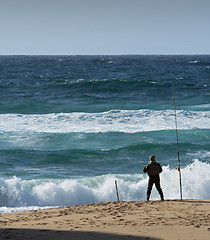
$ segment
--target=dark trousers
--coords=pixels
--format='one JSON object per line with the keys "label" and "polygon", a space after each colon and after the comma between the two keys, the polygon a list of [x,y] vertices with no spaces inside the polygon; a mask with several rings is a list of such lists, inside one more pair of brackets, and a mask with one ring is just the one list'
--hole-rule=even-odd
{"label": "dark trousers", "polygon": [[162,201],[163,200],[164,200],[163,194],[162,190],[160,186],[160,180],[159,175],[152,175],[154,176],[149,176],[148,186],[147,191],[147,200],[149,200],[149,199],[154,182],[156,187],[156,188],[160,195]]}

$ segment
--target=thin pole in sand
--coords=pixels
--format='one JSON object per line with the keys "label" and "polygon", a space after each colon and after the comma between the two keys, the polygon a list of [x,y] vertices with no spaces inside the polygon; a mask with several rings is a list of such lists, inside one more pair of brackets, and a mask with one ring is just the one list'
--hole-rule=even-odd
{"label": "thin pole in sand", "polygon": [[115,180],[116,191],[117,197],[118,202],[119,200],[119,196],[117,184],[117,181]]}
{"label": "thin pole in sand", "polygon": [[[172,66],[171,68],[171,76],[172,82],[173,98],[174,109],[175,121],[176,135],[177,145],[177,149],[178,165],[179,176],[180,188],[180,197],[182,201],[182,185],[181,172],[181,168],[180,157],[179,148],[178,133],[177,115],[176,110],[175,94],[174,85],[174,81],[172,73]],[[171,63],[172,65],[172,62]]]}

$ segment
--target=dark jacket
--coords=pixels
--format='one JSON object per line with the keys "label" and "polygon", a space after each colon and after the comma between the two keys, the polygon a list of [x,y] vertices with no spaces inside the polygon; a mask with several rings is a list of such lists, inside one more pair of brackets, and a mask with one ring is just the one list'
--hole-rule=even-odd
{"label": "dark jacket", "polygon": [[151,161],[143,170],[143,172],[148,174],[150,176],[157,176],[162,172],[162,168],[160,164],[159,163],[155,161]]}

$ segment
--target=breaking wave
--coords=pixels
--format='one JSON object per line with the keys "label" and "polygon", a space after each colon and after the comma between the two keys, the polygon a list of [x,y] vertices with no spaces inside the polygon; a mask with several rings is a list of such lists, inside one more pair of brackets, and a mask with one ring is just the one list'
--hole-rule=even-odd
{"label": "breaking wave", "polygon": [[[100,202],[116,201],[115,179],[116,181],[117,179],[119,192],[120,200],[124,201],[135,200],[145,200],[147,184],[147,179],[146,175],[140,174],[130,175],[132,174],[120,174],[116,175],[106,175],[77,179],[49,179],[23,180],[15,176],[11,178],[0,178],[0,212],[22,211],[26,210],[46,208],[57,206],[62,206]],[[210,199],[210,165],[195,159],[193,163],[188,165],[182,169],[183,195],[184,199]],[[177,169],[172,169],[168,166],[164,166],[161,176],[161,183],[163,190],[166,199],[179,199],[179,177]],[[154,186],[151,196],[151,200],[156,200],[160,198]]]}
{"label": "breaking wave", "polygon": [[[7,132],[14,131],[27,131],[34,132],[57,133],[82,132],[88,133],[107,132],[121,132],[130,133],[152,131],[167,130],[174,129],[174,112],[171,110],[164,110],[158,111],[145,109],[143,110],[115,110],[99,113],[84,113],[80,112],[66,113],[59,113],[30,115],[18,114],[0,114],[0,129]],[[178,125],[179,129],[207,129],[210,122],[210,111],[187,111],[181,110],[177,111],[178,119]]]}

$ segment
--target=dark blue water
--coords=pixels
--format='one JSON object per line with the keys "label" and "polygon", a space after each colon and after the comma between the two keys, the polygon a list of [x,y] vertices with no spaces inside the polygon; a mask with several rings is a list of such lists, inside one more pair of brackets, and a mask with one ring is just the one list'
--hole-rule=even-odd
{"label": "dark blue water", "polygon": [[[148,161],[149,156],[155,154],[158,161],[165,167],[162,175],[163,187],[166,193],[166,198],[177,198],[179,194],[179,187],[177,166],[177,153],[174,112],[172,82],[174,86],[177,113],[180,155],[184,181],[184,198],[209,198],[205,186],[209,186],[210,126],[210,56],[206,55],[198,56],[0,56],[0,178],[0,205],[11,211],[12,207],[21,207],[25,209],[31,206],[41,207],[115,200],[113,180],[118,179],[121,187],[121,197],[125,200],[145,199],[146,177],[141,170]],[[199,180],[192,186],[192,176],[196,176]],[[168,186],[168,179],[173,182],[172,186]],[[155,192],[153,198],[158,198]]]}

